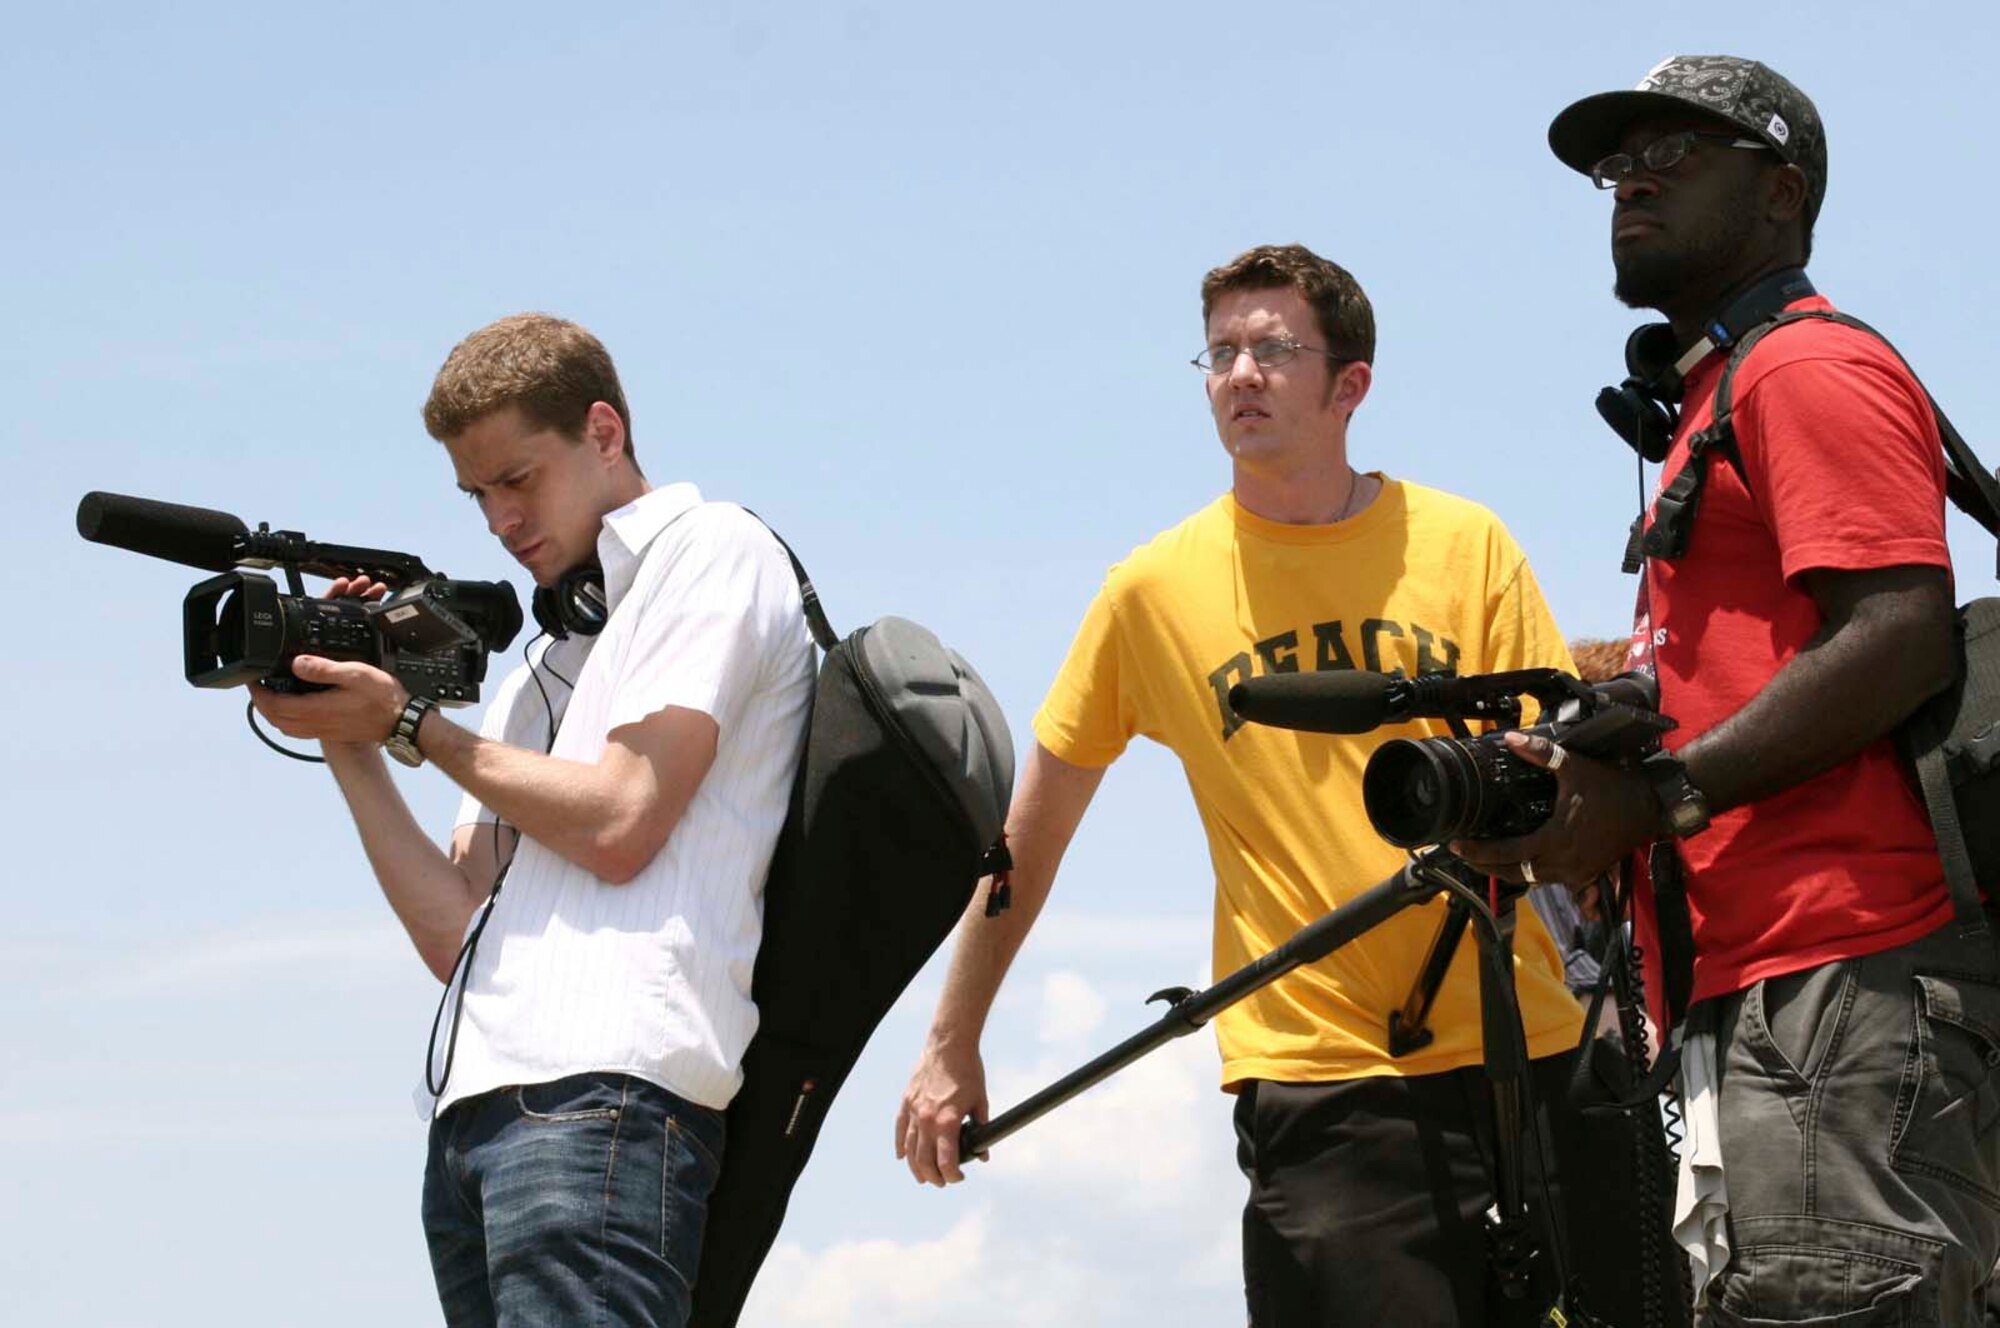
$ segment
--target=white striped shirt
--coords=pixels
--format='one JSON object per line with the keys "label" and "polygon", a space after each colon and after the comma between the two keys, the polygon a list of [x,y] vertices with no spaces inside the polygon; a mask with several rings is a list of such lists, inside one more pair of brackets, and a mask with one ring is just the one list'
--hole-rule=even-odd
{"label": "white striped shirt", "polygon": [[[719,726],[717,757],[664,846],[631,882],[614,886],[523,836],[467,976],[462,1023],[450,1078],[436,1108],[487,1090],[595,1071],[627,1072],[708,1107],[725,1107],[741,1082],[740,1061],[757,1023],[750,982],[761,933],[763,885],[802,747],[813,676],[811,645],[791,564],[770,532],[737,505],[703,502],[692,484],[654,490],[606,517],[598,542],[611,614],[601,635],[551,643],[498,688],[482,726],[483,736],[534,751],[546,748],[545,689],[560,724],[552,755],[594,765],[611,731],[674,705],[707,713]],[[491,823],[493,814],[468,794],[457,823]],[[442,1066],[446,1030],[432,1048],[434,1072]]]}

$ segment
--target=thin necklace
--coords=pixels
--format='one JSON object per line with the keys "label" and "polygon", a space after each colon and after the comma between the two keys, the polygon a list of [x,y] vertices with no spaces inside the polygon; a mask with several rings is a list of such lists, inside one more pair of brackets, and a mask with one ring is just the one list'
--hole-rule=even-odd
{"label": "thin necklace", "polygon": [[1334,524],[1346,519],[1353,514],[1354,504],[1362,484],[1362,476],[1349,465],[1350,479],[1350,490],[1342,508],[1333,520]]}

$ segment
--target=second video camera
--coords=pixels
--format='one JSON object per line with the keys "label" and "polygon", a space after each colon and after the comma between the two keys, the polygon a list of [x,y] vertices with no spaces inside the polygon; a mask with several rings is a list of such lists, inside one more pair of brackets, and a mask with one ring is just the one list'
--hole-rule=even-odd
{"label": "second video camera", "polygon": [[[1548,737],[1578,755],[1625,764],[1641,761],[1677,723],[1657,711],[1657,685],[1645,675],[1628,674],[1594,685],[1552,668],[1467,676],[1436,674],[1407,678],[1357,671],[1273,675],[1240,684],[1230,692],[1230,705],[1246,720],[1292,729],[1353,735],[1414,718],[1444,718],[1453,736],[1389,739],[1371,755],[1363,777],[1363,805],[1378,835],[1400,847],[1519,836],[1537,829],[1553,813],[1556,775],[1517,756],[1503,742],[1506,730]],[[1540,702],[1539,722],[1525,730],[1519,727],[1523,695]],[[1499,725],[1501,729],[1474,736],[1467,725],[1472,719]]]}

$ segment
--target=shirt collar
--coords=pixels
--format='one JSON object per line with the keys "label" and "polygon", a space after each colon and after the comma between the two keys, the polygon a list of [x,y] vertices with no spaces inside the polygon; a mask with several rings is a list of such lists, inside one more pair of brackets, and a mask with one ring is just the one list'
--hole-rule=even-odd
{"label": "shirt collar", "polygon": [[627,505],[605,515],[597,545],[600,564],[604,570],[608,612],[615,612],[636,578],[638,566],[651,542],[672,522],[702,501],[698,488],[693,483],[679,482],[651,490]]}

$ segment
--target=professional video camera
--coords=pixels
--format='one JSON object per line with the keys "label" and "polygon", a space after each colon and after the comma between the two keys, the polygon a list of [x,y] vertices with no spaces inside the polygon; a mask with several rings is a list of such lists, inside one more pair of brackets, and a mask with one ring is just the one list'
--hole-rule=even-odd
{"label": "professional video camera", "polygon": [[[1524,694],[1540,702],[1540,721],[1523,732],[1549,738],[1579,755],[1631,765],[1650,753],[1676,721],[1658,713],[1656,683],[1632,672],[1593,686],[1559,670],[1540,668],[1473,676],[1431,674],[1408,678],[1351,670],[1273,675],[1242,682],[1230,691],[1230,704],[1244,719],[1290,729],[1353,735],[1414,718],[1444,718],[1454,736],[1388,740],[1372,754],[1363,776],[1363,805],[1378,835],[1400,847],[1519,836],[1533,831],[1554,813],[1555,775],[1516,756],[1504,745],[1504,730],[1518,728]],[[1504,728],[1474,737],[1465,725],[1470,718],[1496,723]]]}
{"label": "professional video camera", "polygon": [[[301,654],[368,663],[395,676],[409,692],[450,706],[476,703],[490,652],[507,648],[523,623],[514,587],[505,582],[454,581],[429,570],[419,558],[403,553],[309,541],[298,531],[249,530],[236,516],[208,509],[92,491],[78,504],[77,531],[88,540],[220,573],[188,590],[183,607],[185,673],[194,686],[220,688],[258,681],[280,692],[320,690],[292,676],[290,662]],[[389,586],[392,592],[376,601],[308,597],[300,580],[303,573],[333,578],[364,576]],[[272,578],[233,567],[284,568],[289,593],[280,593]]]}

